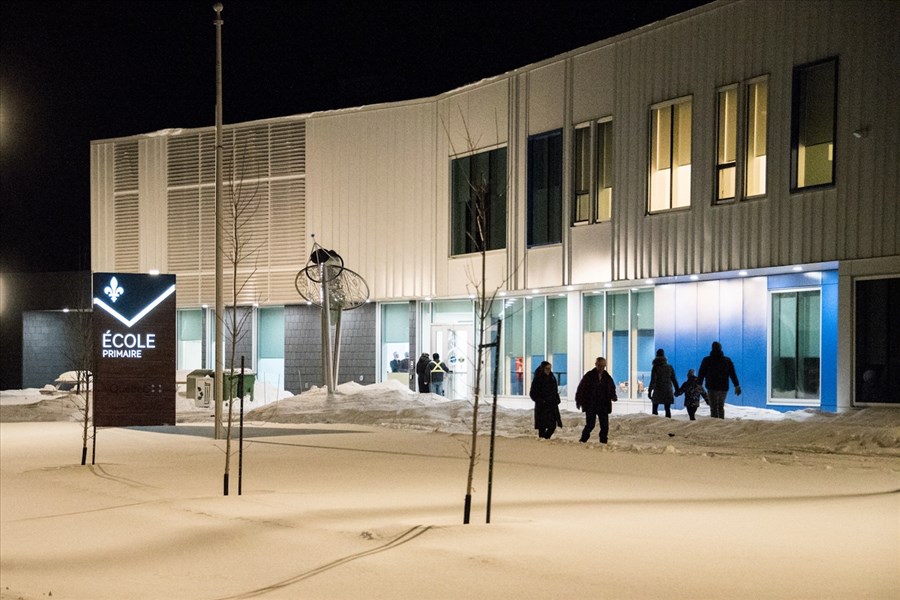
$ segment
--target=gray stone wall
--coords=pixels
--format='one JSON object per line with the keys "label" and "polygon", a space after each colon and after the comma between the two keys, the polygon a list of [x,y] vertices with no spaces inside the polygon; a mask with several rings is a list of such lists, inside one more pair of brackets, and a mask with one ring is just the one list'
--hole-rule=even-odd
{"label": "gray stone wall", "polygon": [[79,352],[76,346],[76,314],[58,311],[28,311],[23,313],[22,320],[23,329],[22,338],[23,353],[22,358],[22,388],[40,388],[47,384],[52,384],[61,373],[76,369],[76,363]]}
{"label": "gray stone wall", "polygon": [[238,307],[237,314],[238,331],[234,356],[234,364],[231,365],[232,340],[231,336],[233,315],[231,307],[226,307],[223,322],[227,323],[225,330],[225,344],[223,362],[223,368],[227,369],[231,368],[240,369],[242,355],[245,359],[245,368],[254,369],[254,363],[252,308],[248,307]]}
{"label": "gray stone wall", "polygon": [[[299,395],[313,386],[325,387],[322,366],[321,312],[318,306],[302,305],[285,306],[285,389]],[[361,307],[342,313],[341,345],[338,384],[353,381],[363,385],[376,383],[376,308],[374,304],[366,304]]]}

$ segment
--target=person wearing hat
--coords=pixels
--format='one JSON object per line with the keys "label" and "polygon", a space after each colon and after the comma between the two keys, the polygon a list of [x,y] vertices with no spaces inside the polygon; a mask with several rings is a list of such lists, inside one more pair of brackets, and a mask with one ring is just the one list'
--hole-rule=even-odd
{"label": "person wearing hat", "polygon": [[648,397],[652,402],[652,415],[658,415],[658,408],[660,404],[664,405],[666,418],[671,418],[671,406],[674,401],[675,392],[679,387],[673,367],[669,365],[663,349],[659,348],[656,353],[656,357],[653,361],[650,383],[648,389]]}
{"label": "person wearing hat", "polygon": [[416,363],[416,370],[419,393],[430,393],[430,377],[429,364],[431,360],[427,352],[423,352]]}

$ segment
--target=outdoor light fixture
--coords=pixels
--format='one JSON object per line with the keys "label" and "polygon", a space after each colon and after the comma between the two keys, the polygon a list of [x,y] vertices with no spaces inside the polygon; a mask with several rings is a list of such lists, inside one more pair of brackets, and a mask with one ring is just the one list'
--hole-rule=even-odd
{"label": "outdoor light fixture", "polygon": [[795,272],[799,272],[803,270],[804,269],[800,266],[794,266],[792,270]]}
{"label": "outdoor light fixture", "polygon": [[738,274],[743,277],[748,275],[748,272],[745,270],[740,270]]}
{"label": "outdoor light fixture", "polygon": [[160,274],[160,271],[157,269],[151,269],[148,271],[149,275],[155,276]]}
{"label": "outdoor light fixture", "polygon": [[696,281],[699,279],[698,275],[691,275],[689,280]]}

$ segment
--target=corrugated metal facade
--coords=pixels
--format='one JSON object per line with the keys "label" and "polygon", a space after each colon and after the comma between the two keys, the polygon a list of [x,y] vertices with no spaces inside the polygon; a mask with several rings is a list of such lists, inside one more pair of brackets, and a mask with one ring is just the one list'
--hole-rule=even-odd
{"label": "corrugated metal facade", "polygon": [[[245,225],[255,238],[265,239],[245,300],[275,303],[296,301],[292,278],[305,262],[310,235],[343,255],[347,265],[367,279],[374,300],[468,295],[472,257],[449,258],[449,162],[452,156],[506,145],[509,169],[507,250],[489,255],[490,282],[514,289],[637,279],[895,255],[900,254],[898,197],[900,120],[898,4],[894,2],[718,2],[614,39],[431,99],[226,127],[226,174],[242,165],[245,192],[251,183],[264,210]],[[179,274],[183,306],[213,300],[213,132],[208,129],[93,144],[94,270],[158,268]],[[564,198],[570,198],[572,131],[578,123],[612,116],[615,134],[615,182],[612,221],[567,229],[562,245],[526,250],[526,152],[528,135],[562,128],[564,136]],[[716,89],[760,76],[769,78],[767,195],[724,205],[714,205]],[[794,193],[789,192],[792,71],[796,65],[837,56],[839,72],[835,186]],[[649,108],[656,103],[685,96],[692,100],[691,208],[647,215]],[[140,139],[142,196],[137,207],[136,139]],[[114,202],[108,200],[108,177],[114,177]],[[165,219],[147,207],[155,203],[165,207]],[[146,184],[164,175],[164,186]],[[111,161],[103,146],[115,149]]]}

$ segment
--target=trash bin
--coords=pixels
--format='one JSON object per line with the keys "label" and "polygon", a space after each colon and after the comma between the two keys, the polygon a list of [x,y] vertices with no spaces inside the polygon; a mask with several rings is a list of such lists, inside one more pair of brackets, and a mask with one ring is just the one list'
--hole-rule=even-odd
{"label": "trash bin", "polygon": [[[197,369],[190,372],[186,377],[186,394],[188,398],[197,399],[200,388],[202,384],[200,383],[203,378],[206,377],[214,378],[214,371],[205,369]],[[211,400],[207,397],[207,401]]]}
{"label": "trash bin", "polygon": [[195,401],[196,406],[205,408],[210,406],[210,403],[214,396],[215,383],[214,378],[210,376],[207,376],[202,379],[198,380],[199,384]]}
{"label": "trash bin", "polygon": [[[195,400],[200,400],[199,395],[201,391],[204,396],[203,401],[207,403],[202,406],[208,406],[213,400],[215,370],[197,369],[189,373],[186,378],[186,396]],[[254,398],[255,373],[251,370],[244,368],[244,382],[242,395],[236,392],[241,371],[237,368],[233,374],[226,370],[223,375],[225,393],[222,398],[226,399],[249,395],[251,402]],[[213,381],[210,385],[211,393],[207,394],[203,387],[206,377]]]}

